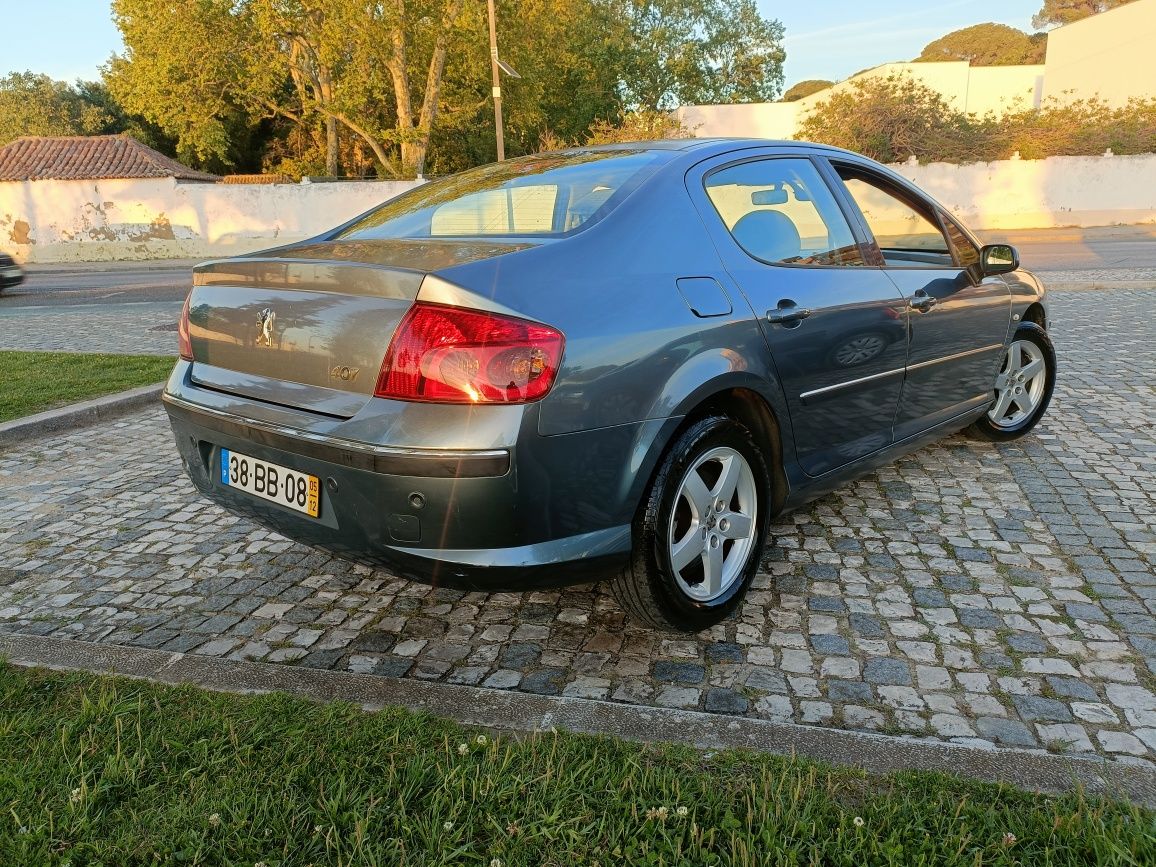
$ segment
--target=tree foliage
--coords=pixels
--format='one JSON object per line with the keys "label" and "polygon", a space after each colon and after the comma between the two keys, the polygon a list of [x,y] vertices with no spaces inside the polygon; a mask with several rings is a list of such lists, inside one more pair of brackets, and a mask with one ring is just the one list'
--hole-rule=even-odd
{"label": "tree foliage", "polygon": [[625,23],[625,52],[622,58],[621,83],[623,100],[630,108],[653,109],[672,108],[680,104],[712,104],[771,101],[782,91],[784,52],[782,45],[784,31],[780,22],[763,18],[753,0],[607,0],[617,8],[618,18]]}
{"label": "tree foliage", "polygon": [[[107,80],[115,98],[174,137],[182,160],[215,169],[245,163],[261,136],[272,139],[265,148],[266,167],[351,173],[403,174],[450,171],[493,158],[492,109],[485,3],[462,0],[248,0],[113,0],[113,9],[126,49],[108,65]],[[782,90],[782,24],[761,17],[754,0],[500,0],[497,9],[500,55],[523,76],[502,81],[508,151],[531,152],[545,129],[576,140],[596,118],[616,117],[624,110],[657,110],[679,104],[771,100]]]}
{"label": "tree foliage", "polygon": [[1002,115],[991,113],[981,116],[954,110],[939,93],[904,74],[858,80],[816,104],[800,125],[799,138],[830,144],[856,151],[883,162],[898,162],[915,156],[920,162],[942,161],[960,163],[1006,159],[1018,153],[1025,160],[1058,155],[1098,155],[1110,148],[1115,154],[1156,153],[1156,99],[1131,101],[1125,106],[1114,108],[1096,98],[1065,103],[1050,100],[1041,109],[1027,109]]}
{"label": "tree foliage", "polygon": [[[252,16],[247,4],[235,6],[230,0],[190,0],[186,3],[156,2],[152,0],[113,0],[112,11],[127,48],[123,56],[114,56],[105,70],[105,78],[113,97],[129,111],[140,114],[176,139],[176,156],[184,162],[218,171],[245,163],[241,144],[252,137],[262,114],[261,104],[273,101],[278,84],[268,72],[274,57],[252,38]],[[246,81],[244,93],[237,85]]]}
{"label": "tree foliage", "polygon": [[1032,21],[1033,27],[1040,29],[1068,24],[1093,15],[1098,14],[1128,3],[1133,0],[1043,0],[1043,5],[1039,12],[1034,15]]}
{"label": "tree foliage", "polygon": [[102,105],[88,98],[83,90],[45,75],[28,72],[15,72],[0,78],[0,146],[26,135],[46,136],[85,135],[107,132],[114,118]]}
{"label": "tree foliage", "polygon": [[193,0],[179,5],[162,0],[113,0],[113,13],[126,45],[125,56],[113,58],[107,75],[115,96],[178,137],[178,149],[202,162],[213,159],[235,163],[230,128],[252,127],[263,118],[277,119],[311,132],[324,152],[327,169],[337,173],[340,129],[362,141],[385,171],[412,171],[421,166],[437,114],[446,55],[465,0],[396,0],[368,5],[358,0]]}
{"label": "tree foliage", "polygon": [[[608,3],[591,0],[519,0],[517,7],[498,5],[500,56],[522,76],[517,79],[503,77],[502,88],[506,149],[509,154],[528,153],[539,149],[539,142],[546,130],[562,141],[579,141],[595,118],[616,116],[622,107],[618,96],[620,59],[628,44],[623,29]],[[434,130],[428,167],[431,173],[442,174],[493,160],[496,155],[485,3],[471,1],[463,10],[462,28],[467,38],[461,39],[450,56],[443,93],[443,109]]]}
{"label": "tree foliage", "polygon": [[934,160],[958,144],[967,125],[967,116],[951,108],[940,93],[905,75],[894,74],[886,77],[869,77],[853,80],[850,86],[833,91],[830,96],[816,104],[800,125],[798,137],[854,150],[884,162],[895,162],[913,155],[922,160]]}
{"label": "tree foliage", "polygon": [[791,102],[799,100],[812,95],[833,86],[834,81],[814,79],[800,81],[784,92],[782,99],[783,102]]}
{"label": "tree foliage", "polygon": [[952,32],[928,44],[916,60],[922,62],[965,60],[973,66],[993,66],[1043,63],[1046,52],[1046,34],[1029,35],[1015,28],[1003,24],[982,23]]}

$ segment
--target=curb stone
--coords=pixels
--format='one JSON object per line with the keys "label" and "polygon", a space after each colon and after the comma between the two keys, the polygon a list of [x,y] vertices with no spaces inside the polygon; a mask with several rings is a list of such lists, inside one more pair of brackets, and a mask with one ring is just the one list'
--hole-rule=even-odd
{"label": "curb stone", "polygon": [[1048,292],[1075,291],[1088,291],[1156,289],[1156,279],[1063,281],[1049,282],[1047,272],[1033,272],[1041,281]]}
{"label": "curb stone", "polygon": [[168,684],[191,684],[219,692],[260,693],[279,691],[319,701],[347,701],[372,711],[390,704],[493,730],[528,732],[557,728],[580,733],[609,735],[628,740],[677,742],[700,748],[743,748],[776,754],[797,755],[831,764],[859,767],[872,772],[937,771],[1049,793],[1067,792],[1079,786],[1091,793],[1122,797],[1149,808],[1156,808],[1156,770],[1096,759],[1069,757],[1023,750],[986,748],[689,711],[627,705],[596,700],[539,695],[434,682],[234,660],[67,639],[0,633],[0,655],[15,665],[128,676]]}
{"label": "curb stone", "polygon": [[124,415],[137,409],[158,403],[165,383],[161,382],[68,405],[62,407],[0,423],[0,448],[43,435],[85,426]]}
{"label": "curb stone", "polygon": [[28,275],[45,274],[59,275],[66,274],[101,273],[124,270],[143,271],[171,271],[190,270],[197,264],[206,260],[202,258],[186,258],[179,259],[112,259],[104,260],[48,262],[42,263],[30,262],[22,265]]}

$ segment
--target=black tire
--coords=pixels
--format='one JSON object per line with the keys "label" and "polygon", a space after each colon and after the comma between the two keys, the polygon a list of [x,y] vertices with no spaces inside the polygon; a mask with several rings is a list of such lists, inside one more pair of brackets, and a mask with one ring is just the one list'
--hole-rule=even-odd
{"label": "black tire", "polygon": [[[723,416],[713,416],[695,422],[678,436],[664,455],[640,507],[633,526],[633,549],[630,562],[611,582],[611,590],[618,601],[629,614],[653,627],[667,631],[696,632],[708,628],[725,619],[738,607],[758,568],[764,548],[770,501],[771,480],[766,460],[748,429],[737,421]],[[672,510],[676,507],[682,482],[700,457],[720,446],[736,450],[747,462],[754,478],[757,502],[754,537],[741,571],[719,597],[706,602],[694,600],[678,584],[671,561],[669,540]]]}
{"label": "black tire", "polygon": [[1015,440],[1025,435],[1034,428],[1048,408],[1053,393],[1057,366],[1054,347],[1046,331],[1035,323],[1025,322],[1020,324],[1013,336],[1013,341],[1028,341],[1039,349],[1043,358],[1046,377],[1043,388],[1042,398],[1031,413],[1013,425],[996,425],[987,412],[966,429],[965,433],[975,438],[992,442],[1001,442]]}

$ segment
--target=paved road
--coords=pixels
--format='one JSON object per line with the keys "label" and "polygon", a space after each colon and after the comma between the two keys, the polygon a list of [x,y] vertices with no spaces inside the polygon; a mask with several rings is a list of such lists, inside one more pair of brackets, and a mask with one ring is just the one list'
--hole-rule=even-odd
{"label": "paved road", "polygon": [[[0,310],[29,306],[109,305],[144,302],[182,302],[188,287],[193,259],[178,262],[81,264],[74,266],[30,266],[28,279],[24,285],[7,290],[0,297]],[[1065,272],[1065,279],[1079,279],[1068,272],[1092,272],[1100,279],[1156,278],[1156,227],[1111,227],[1091,230],[1059,229],[985,233],[986,241],[1007,240],[1017,245],[1025,266],[1043,272]]]}
{"label": "paved road", "polygon": [[196,496],[182,471],[161,409],[0,452],[0,629],[276,663],[703,711],[731,715],[931,738],[979,747],[1006,746],[1106,757],[1156,767],[1156,292],[1147,289],[1056,293],[1052,302],[1061,375],[1050,411],[1035,434],[1017,443],[992,445],[956,437],[923,449],[790,515],[772,529],[774,544],[738,616],[698,636],[667,636],[629,622],[607,592],[597,586],[513,594],[463,593],[418,585],[305,548],[229,514]]}
{"label": "paved road", "polygon": [[25,284],[4,290],[0,297],[0,310],[31,306],[109,305],[130,302],[182,302],[190,284],[192,261],[153,263],[107,263],[73,266],[29,266]]}
{"label": "paved road", "polygon": [[1025,267],[1041,272],[1122,269],[1140,269],[1156,272],[1156,225],[1086,229],[1023,230],[980,233],[983,240],[990,243],[1004,241],[1014,244],[1019,251]]}

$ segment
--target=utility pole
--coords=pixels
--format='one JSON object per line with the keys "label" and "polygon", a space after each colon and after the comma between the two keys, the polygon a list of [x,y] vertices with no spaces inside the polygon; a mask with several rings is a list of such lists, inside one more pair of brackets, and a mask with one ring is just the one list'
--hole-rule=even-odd
{"label": "utility pole", "polygon": [[496,33],[495,12],[494,0],[487,0],[488,10],[489,39],[492,71],[492,90],[494,105],[496,131],[497,161],[504,161],[504,138],[501,96],[500,71]]}

